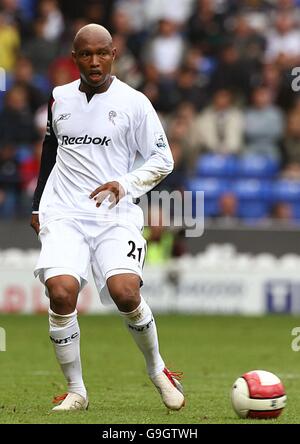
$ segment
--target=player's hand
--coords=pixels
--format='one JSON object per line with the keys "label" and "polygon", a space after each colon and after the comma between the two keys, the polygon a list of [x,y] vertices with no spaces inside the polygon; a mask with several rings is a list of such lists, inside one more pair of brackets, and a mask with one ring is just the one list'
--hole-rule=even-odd
{"label": "player's hand", "polygon": [[37,214],[32,214],[31,218],[31,222],[30,224],[31,226],[35,231],[38,236],[40,230],[39,215]]}
{"label": "player's hand", "polygon": [[113,182],[108,182],[97,188],[89,195],[90,199],[94,198],[94,199],[97,203],[96,202],[96,207],[100,207],[101,203],[105,200],[108,195],[109,197],[109,201],[113,203],[109,206],[109,209],[113,208],[125,195],[125,192],[123,188],[120,183],[116,181],[111,181]]}

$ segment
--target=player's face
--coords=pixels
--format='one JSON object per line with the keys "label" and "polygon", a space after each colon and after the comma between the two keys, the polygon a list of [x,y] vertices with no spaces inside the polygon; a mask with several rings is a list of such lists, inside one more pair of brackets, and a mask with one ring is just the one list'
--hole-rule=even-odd
{"label": "player's face", "polygon": [[102,43],[96,43],[85,41],[83,40],[73,54],[73,58],[79,69],[82,78],[91,88],[96,88],[104,84],[108,79],[110,75],[113,61],[115,57],[116,49],[106,42]]}

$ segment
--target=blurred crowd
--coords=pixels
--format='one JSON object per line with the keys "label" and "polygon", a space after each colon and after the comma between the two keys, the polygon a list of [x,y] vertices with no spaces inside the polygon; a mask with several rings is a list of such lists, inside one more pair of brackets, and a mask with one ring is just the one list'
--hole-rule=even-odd
{"label": "blurred crowd", "polygon": [[[0,0],[0,67],[6,71],[6,92],[0,92],[0,218],[23,217],[29,215],[38,173],[43,138],[45,132],[48,97],[54,87],[77,79],[79,74],[71,58],[72,41],[76,32],[84,25],[93,22],[106,26],[112,34],[117,51],[114,73],[117,77],[142,92],[149,98],[159,114],[169,139],[175,162],[175,171],[161,184],[162,188],[172,191],[193,189],[194,179],[206,177],[209,182],[202,181],[203,188],[212,186],[212,180],[219,181],[212,206],[205,208],[207,217],[243,218],[239,200],[245,195],[233,185],[235,180],[252,181],[252,192],[254,184],[274,186],[280,180],[289,185],[284,189],[293,190],[291,195],[279,194],[275,201],[272,195],[262,210],[253,213],[257,219],[276,218],[297,221],[300,217],[300,197],[292,186],[300,184],[300,92],[300,67],[298,73],[294,68],[300,65],[300,0],[19,0]],[[265,177],[256,171],[243,177],[238,168],[240,158],[246,158],[255,165],[262,161],[277,166]],[[217,164],[221,159],[235,159],[236,171],[203,172],[202,160]]]}

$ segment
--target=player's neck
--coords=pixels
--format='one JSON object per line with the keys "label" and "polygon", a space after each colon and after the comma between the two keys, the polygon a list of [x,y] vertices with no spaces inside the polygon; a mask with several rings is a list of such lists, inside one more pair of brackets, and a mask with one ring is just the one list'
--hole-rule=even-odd
{"label": "player's neck", "polygon": [[87,97],[87,100],[90,101],[94,94],[98,94],[106,92],[110,86],[113,80],[113,76],[109,76],[109,77],[104,83],[97,87],[92,87],[89,85],[81,78],[79,88],[80,91],[85,93]]}

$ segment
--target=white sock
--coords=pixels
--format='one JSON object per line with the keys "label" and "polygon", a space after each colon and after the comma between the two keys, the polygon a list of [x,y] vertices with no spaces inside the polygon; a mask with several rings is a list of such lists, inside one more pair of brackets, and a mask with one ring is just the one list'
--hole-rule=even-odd
{"label": "white sock", "polygon": [[49,331],[51,340],[54,346],[56,356],[68,384],[68,392],[76,393],[86,398],[86,389],[82,377],[82,372],[80,356],[80,331],[77,319],[77,309],[72,313],[65,315],[55,314],[49,307]]}
{"label": "white sock", "polygon": [[163,370],[165,366],[164,362],[160,356],[157,331],[155,322],[150,308],[143,298],[141,298],[141,303],[136,309],[128,313],[120,312],[124,318],[128,329],[132,335],[136,343],[144,355],[149,376],[151,377],[155,376]]}

